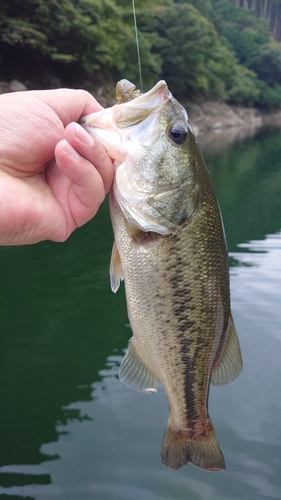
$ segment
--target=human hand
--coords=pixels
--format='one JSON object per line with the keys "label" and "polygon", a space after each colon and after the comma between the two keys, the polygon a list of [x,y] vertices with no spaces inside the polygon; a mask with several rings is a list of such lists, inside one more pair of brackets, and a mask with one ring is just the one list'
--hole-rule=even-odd
{"label": "human hand", "polygon": [[55,90],[21,92],[1,95],[0,102],[0,245],[15,245],[36,243],[42,240],[65,241],[74,230],[91,219],[96,213],[105,196],[110,190],[113,178],[113,167],[112,162],[101,145],[90,136],[77,122],[83,116],[103,109],[90,94],[82,90],[59,89]]}

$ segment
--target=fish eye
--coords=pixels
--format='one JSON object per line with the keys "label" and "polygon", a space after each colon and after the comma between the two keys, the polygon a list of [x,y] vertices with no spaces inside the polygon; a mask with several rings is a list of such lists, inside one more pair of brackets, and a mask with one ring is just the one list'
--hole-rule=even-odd
{"label": "fish eye", "polygon": [[185,142],[185,141],[187,137],[187,131],[182,125],[178,124],[174,124],[170,129],[168,134],[170,139],[175,143],[179,145]]}

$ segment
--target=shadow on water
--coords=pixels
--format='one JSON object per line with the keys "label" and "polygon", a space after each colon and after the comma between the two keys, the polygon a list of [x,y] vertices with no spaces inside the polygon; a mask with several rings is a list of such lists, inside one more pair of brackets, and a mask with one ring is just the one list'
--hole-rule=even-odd
{"label": "shadow on water", "polygon": [[[128,322],[123,291],[115,295],[110,290],[108,272],[112,242],[112,234],[107,206],[104,204],[97,217],[84,227],[78,230],[66,243],[58,244],[47,242],[28,247],[10,248],[0,248],[1,258],[1,281],[2,289],[0,307],[1,326],[0,377],[0,487],[6,488],[34,484],[49,485],[52,479],[48,473],[29,473],[27,467],[60,458],[57,453],[42,453],[42,444],[57,442],[64,431],[59,431],[70,421],[86,421],[90,417],[79,408],[79,402],[92,401],[96,397],[92,385],[103,377],[98,373],[104,368],[108,355],[121,355],[131,333],[126,326]],[[268,131],[262,130],[255,136],[223,149],[203,152],[214,182],[222,211],[230,251],[240,252],[238,244],[251,240],[262,240],[266,234],[278,232],[281,227],[281,151],[280,130]],[[19,500],[35,500],[31,497],[2,493],[0,499]],[[242,462],[251,459],[244,448],[245,443],[236,441]],[[241,479],[250,489],[251,477],[244,477],[241,467]],[[27,466],[24,472],[14,469],[7,471],[7,466]],[[263,445],[256,443],[255,455],[261,456]],[[232,257],[231,265],[242,265],[238,258]],[[277,467],[278,456],[273,456],[272,468]],[[247,498],[254,498],[254,486]],[[225,481],[226,497],[230,486]]]}

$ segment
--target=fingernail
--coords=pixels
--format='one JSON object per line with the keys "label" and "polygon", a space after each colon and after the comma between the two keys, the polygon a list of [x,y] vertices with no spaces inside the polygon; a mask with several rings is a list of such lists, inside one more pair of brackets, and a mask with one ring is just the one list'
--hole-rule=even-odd
{"label": "fingernail", "polygon": [[89,146],[93,145],[94,141],[93,139],[87,131],[77,124],[76,125],[76,137],[84,144]]}
{"label": "fingernail", "polygon": [[64,139],[62,148],[71,158],[76,159],[80,158],[80,156],[78,152],[65,140]]}

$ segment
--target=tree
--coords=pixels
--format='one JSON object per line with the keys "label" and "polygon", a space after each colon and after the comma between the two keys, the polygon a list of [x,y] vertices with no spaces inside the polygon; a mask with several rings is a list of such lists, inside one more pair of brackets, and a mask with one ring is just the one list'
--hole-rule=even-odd
{"label": "tree", "polygon": [[[115,79],[129,68],[129,75],[133,78],[137,78],[137,60],[135,51],[135,37],[131,13],[131,18],[127,23],[128,11],[113,0],[51,0],[47,2],[43,0],[2,0],[0,24],[0,52],[8,46],[14,48],[21,53],[26,60],[41,59],[71,65],[73,71],[81,69],[89,73],[100,72],[106,77]],[[160,72],[159,57],[152,55],[151,48],[153,38],[148,34],[139,34],[144,54],[144,72],[154,75]]]}
{"label": "tree", "polygon": [[273,85],[276,83],[281,83],[281,49],[280,44],[275,43],[268,43],[263,45],[259,48],[259,52],[256,54],[251,63],[251,67],[256,74],[258,75],[259,79],[263,80],[268,83],[266,84]]}
{"label": "tree", "polygon": [[187,3],[177,4],[155,11],[155,21],[154,28],[157,32],[159,36],[153,48],[162,57],[162,77],[166,79],[171,89],[176,95],[187,94],[191,96],[209,91],[209,81],[206,63],[212,52],[212,49],[217,41],[216,33],[211,23],[199,13],[200,12],[191,5]]}

